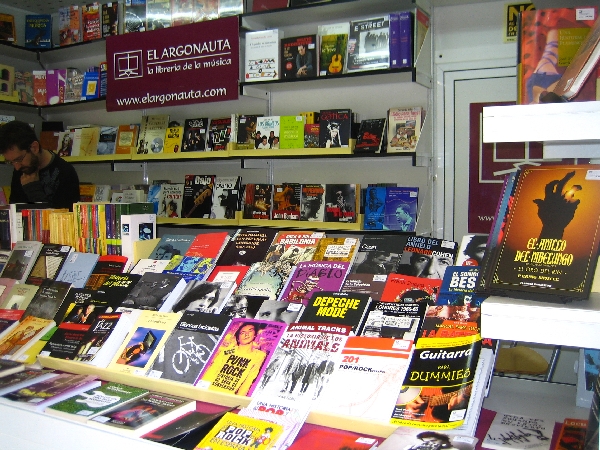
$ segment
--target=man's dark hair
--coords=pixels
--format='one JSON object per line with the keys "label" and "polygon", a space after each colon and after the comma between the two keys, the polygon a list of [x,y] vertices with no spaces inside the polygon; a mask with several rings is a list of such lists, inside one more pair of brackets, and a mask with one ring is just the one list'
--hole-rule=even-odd
{"label": "man's dark hair", "polygon": [[196,286],[191,289],[177,302],[173,308],[173,312],[178,312],[186,309],[190,304],[193,301],[203,298],[212,291],[216,291],[214,298],[212,298],[210,303],[208,306],[209,308],[213,306],[219,299],[220,291],[220,284],[216,283],[207,282],[203,282]]}
{"label": "man's dark hair", "polygon": [[418,439],[429,438],[435,438],[445,442],[449,444],[450,443],[450,439],[447,435],[432,431],[427,431],[420,433],[416,436]]}
{"label": "man's dark hair", "polygon": [[0,154],[3,154],[10,149],[16,146],[21,150],[29,151],[30,147],[33,142],[39,142],[39,141],[35,132],[28,123],[16,120],[14,120],[0,127]]}
{"label": "man's dark hair", "polygon": [[488,235],[474,235],[465,247],[464,254],[473,258],[478,249],[477,247],[482,244],[487,244]]}

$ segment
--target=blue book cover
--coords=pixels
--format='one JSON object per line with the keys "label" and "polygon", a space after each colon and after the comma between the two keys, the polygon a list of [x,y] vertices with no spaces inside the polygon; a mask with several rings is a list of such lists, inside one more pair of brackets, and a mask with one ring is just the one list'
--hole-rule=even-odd
{"label": "blue book cover", "polygon": [[449,266],[444,273],[438,296],[436,298],[436,305],[443,305],[479,307],[486,296],[475,292],[479,276],[479,267],[475,266]]}
{"label": "blue book cover", "polygon": [[390,68],[401,68],[412,67],[413,63],[413,59],[412,50],[413,46],[412,31],[412,22],[413,20],[411,11],[404,11],[402,12],[390,13]]}
{"label": "blue book cover", "polygon": [[386,191],[384,229],[389,230],[407,231],[410,232],[415,231],[418,207],[418,187],[387,187]]}
{"label": "blue book cover", "polygon": [[364,213],[363,217],[364,221],[363,225],[363,229],[368,230],[383,230],[384,228],[385,205],[386,195],[386,187],[380,187],[370,186],[366,188],[364,196]]}
{"label": "blue book cover", "polygon": [[61,281],[71,283],[74,288],[84,288],[88,279],[98,260],[99,254],[76,252],[71,252],[67,257],[55,281]]}
{"label": "blue book cover", "polygon": [[39,15],[26,15],[25,28],[25,47],[30,48],[52,48],[52,18],[50,14],[41,14]]}

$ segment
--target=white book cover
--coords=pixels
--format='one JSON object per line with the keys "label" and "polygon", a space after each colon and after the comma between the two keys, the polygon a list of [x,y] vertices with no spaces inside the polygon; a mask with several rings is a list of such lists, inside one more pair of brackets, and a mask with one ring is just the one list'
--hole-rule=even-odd
{"label": "white book cover", "polygon": [[160,273],[164,270],[167,265],[169,264],[170,260],[141,259],[140,259],[130,272],[132,274],[137,274],[142,275],[147,272]]}
{"label": "white book cover", "polygon": [[127,257],[129,265],[137,263],[134,260],[134,254],[133,243],[137,241],[154,239],[156,235],[156,214],[133,214],[131,215],[121,215],[121,222],[122,255]]}
{"label": "white book cover", "polygon": [[482,448],[496,450],[506,450],[510,449],[519,450],[549,450],[552,438],[554,427],[554,421],[546,419],[498,412],[495,417],[481,444]]}
{"label": "white book cover", "polygon": [[158,203],[158,210],[157,217],[163,217],[178,218],[182,217],[182,208],[184,188],[184,183],[162,183]]}
{"label": "white book cover", "polygon": [[283,35],[283,31],[276,29],[257,31],[246,33],[244,82],[268,81],[280,79],[279,64],[280,66],[280,42]]}
{"label": "white book cover", "polygon": [[215,179],[215,186],[213,196],[213,202],[211,214],[211,218],[220,219],[235,219],[235,215],[240,203],[241,177],[239,176],[223,177],[217,176]]}
{"label": "white book cover", "polygon": [[280,127],[280,116],[266,116],[262,117],[257,117],[256,134],[256,149],[265,149],[269,148],[274,149],[279,149]]}

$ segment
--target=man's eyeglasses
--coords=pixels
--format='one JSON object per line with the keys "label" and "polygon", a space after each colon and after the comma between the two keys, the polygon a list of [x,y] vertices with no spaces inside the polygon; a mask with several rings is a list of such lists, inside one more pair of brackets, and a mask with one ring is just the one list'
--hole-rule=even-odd
{"label": "man's eyeglasses", "polygon": [[25,153],[25,154],[12,160],[5,160],[4,163],[8,165],[21,164],[27,155],[27,153]]}

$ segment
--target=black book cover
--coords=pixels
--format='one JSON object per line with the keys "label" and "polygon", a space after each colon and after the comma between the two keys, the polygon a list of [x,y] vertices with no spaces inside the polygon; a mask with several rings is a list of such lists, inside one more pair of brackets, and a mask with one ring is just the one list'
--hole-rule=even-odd
{"label": "black book cover", "polygon": [[213,193],[215,181],[215,175],[185,175],[184,191],[182,209],[182,217],[187,218],[210,218],[213,200]]}
{"label": "black book cover", "polygon": [[367,119],[361,121],[357,139],[354,151],[356,153],[377,153],[381,151],[382,142],[384,142],[384,132],[386,125],[386,118],[380,118],[378,119]]}
{"label": "black book cover", "polygon": [[258,262],[263,260],[278,230],[271,228],[246,228],[239,231],[227,245],[217,261],[217,266],[229,266],[240,265],[251,266],[253,262]]}
{"label": "black book cover", "polygon": [[320,111],[319,147],[324,148],[348,147],[351,134],[352,122],[352,109],[329,109]]}
{"label": "black book cover", "polygon": [[202,151],[206,151],[206,144],[209,118],[194,118],[192,119],[186,119],[184,125],[184,130],[182,146],[182,152]]}

